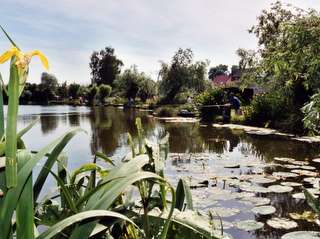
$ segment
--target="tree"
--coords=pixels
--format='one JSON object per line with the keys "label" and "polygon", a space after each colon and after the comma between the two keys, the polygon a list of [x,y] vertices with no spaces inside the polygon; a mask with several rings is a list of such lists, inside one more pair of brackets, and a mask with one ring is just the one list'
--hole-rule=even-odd
{"label": "tree", "polygon": [[304,10],[292,7],[283,7],[279,1],[272,5],[270,10],[264,10],[258,18],[258,23],[249,31],[258,37],[258,48],[254,51],[247,51],[243,49],[237,50],[240,57],[240,66],[244,72],[241,79],[244,84],[247,85],[254,83],[262,86],[271,93],[278,91],[286,99],[288,110],[291,111],[291,118],[300,123],[303,116],[300,109],[309,99],[311,95],[317,91],[320,87],[320,63],[319,59],[320,45],[320,16],[318,12],[314,10]]}
{"label": "tree", "polygon": [[98,89],[99,96],[101,104],[102,103],[104,103],[106,97],[110,96],[112,89],[109,85],[107,85],[101,84]]}
{"label": "tree", "polygon": [[144,75],[144,76],[140,84],[138,92],[138,95],[143,102],[147,101],[146,100],[151,98],[155,96],[157,92],[157,86],[156,84],[151,78]]}
{"label": "tree", "polygon": [[209,62],[199,62],[193,63],[193,53],[191,49],[182,49],[180,47],[173,57],[170,64],[162,62],[161,64],[161,68],[159,72],[160,82],[159,89],[160,87],[160,92],[164,97],[166,101],[173,101],[176,95],[181,92],[185,90],[193,90],[196,92],[203,90],[205,85],[205,76],[206,68]]}
{"label": "tree", "polygon": [[68,93],[69,97],[73,98],[71,99],[76,99],[78,98],[80,94],[80,90],[81,86],[79,84],[73,83],[69,85]]}
{"label": "tree", "polygon": [[210,68],[209,73],[208,71],[208,75],[209,79],[213,80],[216,76],[226,74],[228,73],[228,66],[226,65],[221,64],[219,65],[218,65],[214,67]]}
{"label": "tree", "polygon": [[48,72],[43,72],[41,76],[41,83],[40,88],[42,92],[44,97],[43,97],[46,102],[50,100],[51,100],[55,99],[57,91],[58,85],[58,81],[56,77],[52,74],[46,73]]}
{"label": "tree", "polygon": [[58,86],[57,93],[58,96],[62,99],[64,99],[68,97],[68,89],[67,82],[66,82],[62,83],[62,84]]}
{"label": "tree", "polygon": [[121,71],[121,67],[123,66],[123,62],[116,57],[114,51],[115,50],[111,47],[106,47],[106,48],[99,51],[94,51],[91,56],[89,65],[91,69],[92,83],[93,85],[94,83],[98,85],[103,84],[112,85],[117,76]]}

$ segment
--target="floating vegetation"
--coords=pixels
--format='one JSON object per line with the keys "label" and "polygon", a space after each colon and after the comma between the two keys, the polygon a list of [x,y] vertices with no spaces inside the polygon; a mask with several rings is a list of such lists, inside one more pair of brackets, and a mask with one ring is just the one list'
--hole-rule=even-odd
{"label": "floating vegetation", "polygon": [[299,165],[285,164],[281,166],[289,169],[298,169],[301,167]]}
{"label": "floating vegetation", "polygon": [[304,193],[296,193],[291,195],[293,196],[292,197],[296,199],[305,200],[305,196]]}
{"label": "floating vegetation", "polygon": [[241,184],[239,188],[244,191],[258,193],[268,193],[271,191],[268,188],[260,186],[249,184],[251,185],[245,184]]}
{"label": "floating vegetation", "polygon": [[223,168],[240,168],[240,164],[227,164],[223,166],[225,167]]}
{"label": "floating vegetation", "polygon": [[281,179],[282,178],[292,178],[299,177],[299,175],[295,173],[291,172],[273,172],[272,174],[273,176]]}
{"label": "floating vegetation", "polygon": [[309,162],[305,161],[294,161],[290,163],[293,163],[291,164],[303,166],[305,165],[309,165]]}
{"label": "floating vegetation", "polygon": [[276,208],[272,206],[261,206],[257,207],[254,207],[251,211],[256,214],[261,215],[268,215],[272,214],[276,212]]}
{"label": "floating vegetation", "polygon": [[292,219],[297,220],[305,220],[309,222],[313,222],[312,223],[317,221],[318,219],[318,215],[311,211],[305,211],[301,214],[297,213],[289,213],[289,215]]}
{"label": "floating vegetation", "polygon": [[264,223],[255,221],[253,220],[244,220],[246,221],[242,221],[236,222],[234,223],[237,228],[242,230],[249,231],[254,231],[260,229],[264,226]]}
{"label": "floating vegetation", "polygon": [[279,193],[285,193],[293,191],[293,188],[289,186],[275,185],[271,185],[273,186],[269,186],[268,188],[270,192]]}
{"label": "floating vegetation", "polygon": [[282,186],[297,187],[304,185],[303,184],[295,182],[282,182],[280,183]]}
{"label": "floating vegetation", "polygon": [[275,162],[276,161],[283,162],[290,162],[290,163],[295,161],[296,160],[292,158],[278,157],[274,157]]}
{"label": "floating vegetation", "polygon": [[295,173],[303,176],[307,176],[314,177],[318,175],[318,173],[306,170],[303,170],[295,169],[290,171],[293,173]]}
{"label": "floating vegetation", "polygon": [[257,197],[245,197],[240,199],[242,200],[240,201],[244,201],[242,202],[246,204],[248,203],[253,204],[255,206],[261,206],[270,204],[271,200],[269,198]]}
{"label": "floating vegetation", "polygon": [[273,183],[277,181],[277,179],[273,177],[266,177],[259,175],[255,177],[254,177],[251,179],[249,180],[253,183],[262,184],[266,184]]}
{"label": "floating vegetation", "polygon": [[281,239],[319,239],[320,237],[320,232],[312,231],[294,231],[296,232],[291,232],[286,234],[281,237]]}
{"label": "floating vegetation", "polygon": [[292,229],[297,227],[299,225],[296,222],[286,218],[274,218],[267,220],[266,224],[273,228],[278,229],[285,229],[287,230]]}
{"label": "floating vegetation", "polygon": [[316,167],[307,165],[306,166],[302,166],[299,168],[306,170],[316,170]]}
{"label": "floating vegetation", "polygon": [[312,161],[316,163],[320,163],[320,158],[316,158],[312,160]]}
{"label": "floating vegetation", "polygon": [[231,208],[217,207],[213,207],[209,209],[212,210],[214,212],[213,215],[215,214],[222,218],[229,217],[236,215],[240,213],[240,210],[236,208]]}

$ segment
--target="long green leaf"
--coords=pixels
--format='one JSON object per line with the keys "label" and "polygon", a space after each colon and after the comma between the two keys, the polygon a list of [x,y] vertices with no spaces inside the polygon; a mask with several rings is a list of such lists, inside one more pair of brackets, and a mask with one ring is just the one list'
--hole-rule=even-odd
{"label": "long green leaf", "polygon": [[[114,202],[123,192],[126,188],[134,183],[145,179],[149,179],[162,181],[164,179],[156,174],[148,172],[138,172],[133,174],[128,174],[127,177],[115,179],[111,181],[101,188],[97,193],[100,197],[95,197],[95,194],[89,199],[87,204],[85,210],[97,210],[101,209],[105,210],[109,209]],[[76,228],[71,237],[72,238],[77,238],[78,235],[82,235],[89,236],[95,227],[97,222],[88,223],[80,226]],[[168,226],[167,224],[164,230],[167,230]]]}
{"label": "long green leaf", "polygon": [[184,203],[186,200],[187,209],[193,210],[193,205],[191,192],[189,187],[185,181],[184,179],[180,179],[177,186],[176,193],[176,201],[175,208],[179,209],[181,212],[183,209]]}
{"label": "long green leaf", "polygon": [[[115,212],[104,210],[93,210],[89,211],[85,211],[69,217],[65,219],[51,227],[46,231],[36,238],[39,239],[49,239],[57,235],[62,231],[68,227],[74,224],[82,221],[85,220],[93,219],[94,220],[106,218],[114,218],[126,221],[132,224],[137,227],[134,222],[127,217],[121,214]],[[86,237],[82,237],[80,238],[84,238]]]}
{"label": "long green leaf", "polygon": [[[33,193],[32,174],[31,172],[24,187],[20,197],[18,203],[16,211],[16,228],[17,238],[32,239],[34,238],[34,214]],[[17,157],[18,163],[18,167],[21,168],[31,159],[32,155],[26,150],[21,150],[23,151],[18,152]]]}
{"label": "long green leaf", "polygon": [[4,29],[0,24],[0,27],[3,32],[6,36],[13,46],[15,46],[18,50],[19,48],[16,44],[11,38],[8,33],[4,30]]}
{"label": "long green leaf", "polygon": [[71,131],[63,137],[63,139],[57,145],[50,154],[46,162],[40,172],[34,185],[34,198],[35,202],[37,200],[39,196],[43,186],[49,173],[48,168],[50,171],[52,167],[56,161],[58,157],[63,150],[66,145],[71,139],[75,134],[84,130],[82,130],[78,128]]}
{"label": "long green leaf", "polygon": [[[62,152],[58,157],[57,166],[58,175],[61,180],[62,180],[65,185],[68,183],[67,178],[67,170],[68,158],[66,154],[67,153]],[[62,190],[60,187],[60,193],[61,207],[64,208],[66,207],[66,200],[62,192]]]}
{"label": "long green leaf", "polygon": [[10,76],[8,88],[8,98],[9,96],[8,105],[7,119],[6,132],[6,146],[5,150],[6,158],[6,171],[5,169],[6,177],[6,184],[8,188],[17,187],[17,163],[16,159],[17,145],[17,121],[19,98],[19,77],[18,70],[14,63],[14,58],[12,58],[10,69]]}
{"label": "long green leaf", "polygon": [[4,133],[4,111],[3,106],[4,108],[3,99],[3,92],[2,81],[2,77],[0,73],[0,140],[3,137]]}
{"label": "long green leaf", "polygon": [[115,166],[115,165],[112,159],[111,159],[101,152],[96,152],[96,154],[95,154],[97,157],[102,159],[106,162],[114,166]]}
{"label": "long green leaf", "polygon": [[59,185],[62,190],[62,193],[66,201],[69,206],[69,208],[74,212],[72,213],[77,213],[78,211],[77,207],[76,206],[75,202],[72,197],[72,193],[70,191],[65,185],[63,180],[53,172],[50,169],[49,171],[54,177],[57,181]]}
{"label": "long green leaf", "polygon": [[17,187],[8,190],[5,197],[0,209],[0,229],[1,233],[6,239],[9,235],[11,226],[11,220],[15,209],[16,209],[18,201],[22,192],[24,186],[27,181],[29,176],[33,169],[40,160],[49,152],[56,147],[60,146],[61,142],[69,140],[71,136],[75,135],[75,133],[79,131],[79,129],[75,129],[68,132],[62,136],[58,138],[43,148],[36,154],[32,156],[31,160],[30,160],[19,170],[18,175],[18,182]]}

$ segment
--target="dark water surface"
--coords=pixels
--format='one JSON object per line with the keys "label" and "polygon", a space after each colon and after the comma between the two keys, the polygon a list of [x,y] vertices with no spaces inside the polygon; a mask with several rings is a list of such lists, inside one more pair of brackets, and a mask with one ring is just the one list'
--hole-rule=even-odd
{"label": "dark water surface", "polygon": [[[151,117],[147,112],[137,111],[125,111],[115,108],[94,108],[63,106],[20,106],[19,128],[25,126],[34,119],[40,118],[40,121],[24,138],[28,148],[34,150],[39,149],[72,127],[80,127],[88,133],[81,133],[74,137],[68,145],[66,150],[69,158],[69,168],[73,169],[81,165],[92,161],[92,154],[96,151],[102,151],[117,161],[121,160],[130,150],[127,144],[127,131],[134,137],[137,133],[134,124],[136,116],[141,118],[145,133],[148,139],[156,141],[166,133],[170,132],[170,157],[166,164],[166,175],[174,185],[179,177],[185,177],[193,184],[197,185],[201,181],[208,180],[209,186],[191,190],[195,198],[195,205],[200,211],[207,212],[211,209],[224,207],[239,209],[240,213],[230,217],[223,218],[224,221],[233,222],[240,220],[252,219],[264,222],[272,216],[263,217],[255,215],[250,211],[254,206],[237,199],[210,200],[210,197],[216,193],[217,188],[232,192],[239,192],[239,188],[229,186],[224,179],[239,175],[262,174],[270,174],[274,171],[291,171],[287,169],[279,169],[279,166],[265,167],[265,165],[271,163],[274,157],[287,157],[299,160],[307,160],[317,157],[320,152],[317,147],[306,144],[283,140],[272,140],[267,138],[249,136],[240,131],[233,131],[226,129],[218,129],[196,123],[167,123]],[[305,201],[292,198],[291,193],[269,193],[265,194],[257,193],[256,197],[267,197],[271,199],[271,203],[277,210],[273,216],[289,218],[289,213],[310,210]],[[234,228],[224,230],[238,239],[259,238],[279,238],[288,231],[272,229],[266,224],[261,230],[247,232]],[[320,231],[318,224],[298,220],[298,227],[290,231],[301,230],[311,230]],[[227,163],[239,163],[246,166],[228,169],[223,166]],[[319,165],[310,162],[310,166],[315,166],[319,172]],[[302,181],[304,177],[298,177],[295,181]],[[301,188],[295,188],[295,192],[300,192]],[[53,186],[49,182],[48,187]]]}

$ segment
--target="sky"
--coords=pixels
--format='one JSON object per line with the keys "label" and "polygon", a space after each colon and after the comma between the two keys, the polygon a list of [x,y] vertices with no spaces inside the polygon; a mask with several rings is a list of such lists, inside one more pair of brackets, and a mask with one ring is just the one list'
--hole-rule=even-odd
{"label": "sky", "polygon": [[[195,60],[210,60],[210,66],[221,64],[233,65],[239,62],[235,51],[239,48],[253,49],[257,46],[256,38],[247,31],[256,21],[257,16],[274,1],[268,0],[53,0],[1,0],[0,16],[0,23],[7,31],[22,50],[27,51],[35,49],[39,49],[48,57],[50,65],[49,73],[53,74],[62,82],[86,84],[90,84],[90,73],[89,62],[91,53],[95,50],[99,50],[107,46],[115,47],[115,53],[124,63],[124,69],[136,64],[139,70],[144,72],[156,80],[161,61],[169,62],[175,52],[180,47],[193,49]],[[30,65],[29,82],[39,83],[41,74],[44,70],[41,65],[39,60],[35,58]],[[302,8],[314,8],[320,11],[320,0],[287,0],[282,3],[289,3]],[[0,33],[0,54],[11,46],[4,35]],[[8,64],[0,65],[0,71],[6,83],[8,78]]]}

